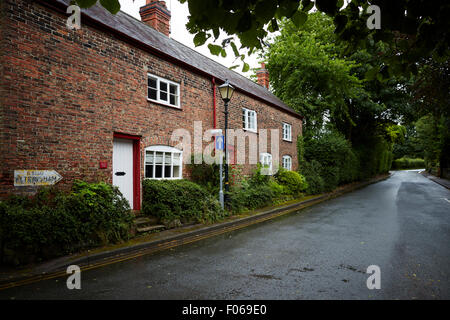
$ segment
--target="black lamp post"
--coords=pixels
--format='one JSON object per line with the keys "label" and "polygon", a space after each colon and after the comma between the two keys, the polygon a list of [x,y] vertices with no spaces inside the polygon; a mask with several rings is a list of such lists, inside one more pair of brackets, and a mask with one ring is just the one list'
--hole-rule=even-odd
{"label": "black lamp post", "polygon": [[229,193],[229,186],[228,163],[228,157],[227,138],[228,116],[228,104],[234,92],[234,87],[230,85],[229,81],[226,79],[225,83],[218,87],[221,97],[224,102],[225,108],[224,115],[225,113],[225,123],[224,138],[225,160],[225,195],[224,200],[227,205],[229,201],[228,191]]}

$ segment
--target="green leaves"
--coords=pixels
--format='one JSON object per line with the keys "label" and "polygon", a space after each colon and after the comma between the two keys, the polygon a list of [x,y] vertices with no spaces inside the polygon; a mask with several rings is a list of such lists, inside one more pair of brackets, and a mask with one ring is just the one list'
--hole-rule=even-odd
{"label": "green leaves", "polygon": [[115,14],[120,11],[120,5],[119,0],[100,0],[100,4],[110,12],[110,13]]}
{"label": "green leaves", "polygon": [[75,0],[75,3],[81,8],[88,8],[96,4],[97,2],[97,0]]}
{"label": "green leaves", "polygon": [[244,72],[248,72],[250,67],[249,67],[248,63],[243,62],[245,63],[243,65],[242,72],[246,73]]}
{"label": "green leaves", "polygon": [[239,56],[239,52],[234,42],[230,42],[230,44],[232,48],[233,52],[236,58],[237,57]]}
{"label": "green leaves", "polygon": [[273,14],[277,8],[277,1],[275,0],[266,0],[264,1],[259,1],[256,5],[254,12],[256,16],[258,21],[264,24],[270,21],[273,16]]}
{"label": "green leaves", "polygon": [[222,50],[222,46],[218,45],[216,45],[211,43],[207,45],[209,49],[211,54],[218,56],[221,52]]}
{"label": "green leaves", "polygon": [[204,44],[208,38],[206,33],[202,31],[202,32],[197,33],[194,37],[193,41],[195,46],[200,46]]}
{"label": "green leaves", "polygon": [[376,66],[368,70],[365,74],[365,79],[370,81],[376,79],[379,71],[379,67]]}
{"label": "green leaves", "polygon": [[[100,0],[100,4],[111,13],[115,14],[120,11],[120,5],[119,0]],[[96,4],[98,0],[75,0],[75,3],[81,8],[88,8]]]}
{"label": "green leaves", "polygon": [[292,21],[297,28],[301,27],[306,21],[308,16],[305,12],[299,11],[297,11],[291,18]]}

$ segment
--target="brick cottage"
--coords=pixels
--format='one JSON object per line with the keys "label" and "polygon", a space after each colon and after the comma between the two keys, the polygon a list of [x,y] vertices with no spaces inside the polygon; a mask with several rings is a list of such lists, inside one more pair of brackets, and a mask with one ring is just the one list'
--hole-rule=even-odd
{"label": "brick cottage", "polygon": [[[140,210],[142,180],[148,178],[180,179],[188,177],[186,166],[182,162],[183,150],[176,148],[177,142],[170,139],[175,129],[184,128],[193,134],[195,121],[201,121],[203,130],[224,127],[223,103],[217,89],[227,78],[236,89],[229,106],[229,128],[244,129],[248,136],[258,136],[262,129],[279,129],[279,162],[285,167],[294,171],[297,167],[296,139],[302,133],[302,117],[268,91],[268,74],[263,65],[258,72],[258,84],[170,38],[170,14],[163,1],[147,0],[147,4],[140,9],[142,22],[122,12],[112,15],[98,5],[81,12],[81,30],[69,30],[66,25],[68,0],[33,1],[29,0],[1,0],[0,9],[0,82],[0,155],[0,196],[33,191],[35,187],[20,186],[15,175],[20,170],[54,170],[62,176],[58,186],[69,189],[75,178],[90,181],[102,180],[117,185],[135,210]],[[260,150],[260,159],[270,162],[270,150]],[[250,174],[255,165],[246,163],[243,167],[243,174]],[[231,160],[237,158],[231,149]],[[271,133],[266,144],[271,146]],[[212,142],[203,141],[204,146]]]}

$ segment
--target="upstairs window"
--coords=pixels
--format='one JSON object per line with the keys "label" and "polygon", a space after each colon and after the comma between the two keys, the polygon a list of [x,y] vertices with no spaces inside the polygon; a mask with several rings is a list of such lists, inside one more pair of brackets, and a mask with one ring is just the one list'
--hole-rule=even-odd
{"label": "upstairs window", "polygon": [[182,151],[178,149],[172,147],[166,146],[152,146],[145,149],[145,178],[156,179],[182,179]]}
{"label": "upstairs window", "polygon": [[292,127],[291,125],[287,123],[283,123],[283,140],[288,141],[292,141]]}
{"label": "upstairs window", "polygon": [[167,80],[150,74],[148,76],[148,99],[152,101],[160,103],[174,107],[180,108],[179,97],[180,87],[178,83]]}
{"label": "upstairs window", "polygon": [[286,155],[282,157],[282,165],[284,169],[288,170],[292,170],[292,158],[288,155]]}
{"label": "upstairs window", "polygon": [[257,132],[257,116],[255,111],[244,108],[243,109],[242,115],[243,117],[243,126],[244,130],[252,131],[253,132]]}

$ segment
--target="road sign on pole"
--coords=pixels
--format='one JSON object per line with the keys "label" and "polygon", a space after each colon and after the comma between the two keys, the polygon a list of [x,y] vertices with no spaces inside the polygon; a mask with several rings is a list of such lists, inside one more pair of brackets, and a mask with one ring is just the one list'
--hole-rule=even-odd
{"label": "road sign on pole", "polygon": [[224,136],[216,136],[216,144],[215,146],[216,150],[223,150],[224,148]]}

